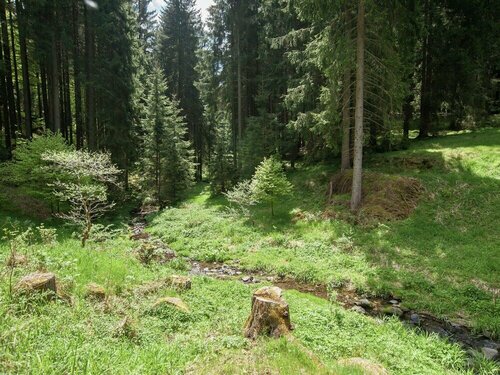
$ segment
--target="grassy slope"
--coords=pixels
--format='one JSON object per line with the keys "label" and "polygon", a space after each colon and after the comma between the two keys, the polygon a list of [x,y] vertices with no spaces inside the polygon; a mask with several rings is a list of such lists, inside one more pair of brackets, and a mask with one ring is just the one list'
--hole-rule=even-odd
{"label": "grassy slope", "polygon": [[[241,329],[248,313],[251,293],[258,285],[247,286],[235,281],[221,281],[195,276],[192,290],[180,295],[193,310],[188,315],[167,309],[151,311],[150,306],[157,297],[177,294],[168,288],[143,297],[133,292],[138,286],[180,271],[165,267],[144,267],[130,255],[134,244],[122,237],[84,250],[64,230],[58,229],[60,239],[56,245],[35,245],[24,249],[32,259],[28,269],[16,269],[14,280],[38,266],[39,262],[55,273],[74,300],[73,306],[60,302],[30,305],[19,299],[10,300],[4,270],[0,284],[0,373],[114,373],[118,374],[195,373],[322,373],[355,374],[354,368],[341,368],[336,361],[344,357],[363,357],[379,362],[395,374],[430,374],[465,373],[465,355],[460,349],[433,336],[420,335],[406,329],[396,320],[381,322],[344,310],[335,304],[293,291],[285,293],[295,327],[294,335],[301,344],[263,339],[253,344],[242,338]],[[224,201],[210,199],[204,191],[180,208],[168,210],[155,218],[152,231],[163,236],[179,253],[206,260],[240,259],[245,267],[268,268],[306,280],[321,280],[339,283],[348,280],[367,290],[399,292],[409,304],[439,312],[442,306],[451,307],[442,313],[452,315],[463,310],[478,326],[492,329],[498,322],[490,294],[470,284],[473,277],[491,286],[498,284],[498,236],[494,224],[499,198],[490,192],[499,186],[485,164],[498,164],[499,131],[490,132],[439,139],[439,147],[450,147],[449,141],[461,145],[473,172],[455,171],[411,171],[411,175],[418,175],[435,196],[427,198],[409,220],[365,231],[340,221],[314,220],[322,208],[323,194],[330,171],[324,166],[295,172],[291,177],[296,187],[295,197],[283,205],[278,217],[269,218],[266,208],[258,209],[253,223],[220,214]],[[105,286],[111,296],[106,303],[91,302],[83,297],[84,286],[89,282],[98,282]],[[125,314],[133,319],[137,338],[114,337],[114,329]],[[439,158],[457,150],[438,149],[433,139],[412,149],[413,153],[435,153]],[[387,172],[394,169],[384,160],[396,155],[377,156],[369,165]],[[450,208],[459,203],[463,205],[441,224],[436,219],[437,212],[450,216]],[[480,373],[495,374],[495,366],[482,360]],[[302,220],[290,222],[292,209],[300,209]],[[0,264],[7,255],[7,242],[0,243]],[[312,351],[324,364],[322,368],[300,345]],[[457,185],[456,181],[467,181],[468,188]],[[444,254],[427,259],[430,250],[434,254]],[[471,206],[478,208],[469,218]],[[466,197],[477,198],[470,204]]]}
{"label": "grassy slope", "polygon": [[[277,216],[271,218],[267,207],[257,208],[251,221],[223,215],[225,204],[224,200],[210,198],[207,189],[199,192],[191,201],[179,208],[169,210],[154,218],[152,232],[161,236],[180,253],[200,260],[217,261],[239,260],[244,267],[269,270],[280,274],[289,274],[303,280],[329,282],[335,285],[351,281],[360,289],[375,293],[400,295],[407,307],[430,311],[440,316],[464,320],[478,329],[500,336],[500,305],[494,301],[492,290],[500,288],[500,232],[497,227],[500,220],[500,131],[494,128],[474,133],[447,136],[415,143],[410,150],[372,156],[367,163],[368,169],[386,173],[402,174],[419,178],[428,189],[418,208],[408,219],[371,228],[359,228],[341,220],[321,220],[328,178],[335,171],[325,166],[316,166],[289,174],[295,186],[294,196],[283,202]],[[401,168],[401,157],[431,159],[434,167],[430,169]]]}

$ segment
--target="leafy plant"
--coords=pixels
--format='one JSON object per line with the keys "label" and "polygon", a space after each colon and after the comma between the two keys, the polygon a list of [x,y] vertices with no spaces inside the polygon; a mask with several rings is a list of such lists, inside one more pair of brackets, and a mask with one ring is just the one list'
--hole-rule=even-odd
{"label": "leafy plant", "polygon": [[0,174],[2,182],[21,188],[25,194],[26,194],[45,201],[49,201],[53,198],[51,189],[47,184],[55,179],[64,180],[65,176],[58,171],[44,169],[49,164],[42,156],[48,152],[66,152],[72,149],[65,141],[62,135],[49,133],[43,135],[34,137],[32,141],[27,141],[18,145],[13,153],[13,160],[0,166]]}
{"label": "leafy plant", "polygon": [[84,151],[67,151],[65,152],[50,152],[43,155],[43,160],[51,164],[48,169],[61,172],[71,177],[69,181],[58,180],[48,185],[54,187],[54,195],[61,201],[69,203],[70,207],[69,211],[57,215],[81,227],[81,242],[83,248],[89,238],[94,220],[112,208],[115,204],[108,202],[108,184],[116,184],[117,176],[120,172],[111,161],[110,155],[105,153],[95,153]]}
{"label": "leafy plant", "polygon": [[244,216],[249,216],[250,212],[249,207],[250,207],[258,203],[254,196],[252,189],[252,180],[244,180],[236,185],[234,188],[224,194],[230,203],[236,205],[238,213]]}

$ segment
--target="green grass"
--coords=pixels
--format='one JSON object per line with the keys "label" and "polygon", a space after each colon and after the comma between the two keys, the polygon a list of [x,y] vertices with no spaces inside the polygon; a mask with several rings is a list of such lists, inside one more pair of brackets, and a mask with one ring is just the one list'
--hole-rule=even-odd
{"label": "green grass", "polygon": [[[242,328],[249,313],[251,293],[260,286],[195,276],[191,290],[181,293],[165,288],[146,295],[137,292],[140,287],[180,271],[165,265],[143,266],[133,255],[135,243],[127,239],[127,234],[82,249],[69,228],[54,220],[45,225],[57,227],[58,241],[54,245],[37,243],[20,248],[30,259],[28,266],[14,269],[13,281],[39,268],[54,272],[65,292],[73,297],[71,304],[61,300],[51,302],[31,301],[8,293],[8,269],[0,268],[0,373],[13,374],[183,374],[254,374],[362,374],[359,368],[339,365],[342,358],[362,357],[384,366],[392,374],[470,374],[465,351],[439,338],[411,330],[395,319],[377,320],[347,311],[335,303],[293,291],[286,291],[284,297],[290,306],[294,340],[262,338],[254,342],[243,339]],[[481,132],[438,138],[413,144],[409,151],[369,156],[367,165],[370,170],[419,177],[428,191],[417,209],[407,220],[363,229],[342,220],[322,219],[327,182],[335,169],[327,166],[304,167],[288,174],[295,187],[294,195],[279,206],[275,217],[270,217],[268,207],[257,207],[252,218],[245,219],[226,214],[224,198],[210,198],[207,186],[199,185],[190,199],[178,208],[169,209],[151,218],[151,232],[161,237],[181,255],[208,261],[239,261],[240,266],[291,275],[301,280],[339,284],[349,281],[367,293],[393,293],[401,296],[405,305],[454,319],[460,317],[481,330],[488,330],[498,335],[500,310],[488,288],[498,288],[500,240],[497,228],[499,207],[499,130],[486,130]],[[398,158],[418,155],[435,158],[437,167],[423,170],[403,169],[393,162]],[[188,315],[169,308],[152,310],[155,299],[165,296],[180,296],[189,306],[191,311]],[[85,299],[85,285],[95,281],[104,286],[109,295],[105,303]],[[131,318],[134,336],[116,336],[115,327],[124,316]],[[493,363],[476,358],[475,373],[495,375],[500,369]],[[0,240],[0,264],[4,264],[9,251],[7,240]],[[19,228],[35,227],[39,222],[18,222]],[[0,227],[11,227],[11,222],[1,215]],[[114,220],[118,225],[126,216],[122,215]]]}
{"label": "green grass", "polygon": [[[150,308],[158,297],[178,294],[172,290],[164,289],[145,296],[133,292],[149,280],[156,280],[175,271],[165,267],[145,268],[129,255],[130,242],[119,240],[101,249],[80,249],[77,241],[69,239],[55,247],[35,246],[30,248],[31,259],[37,258],[36,252],[46,250],[52,254],[47,264],[65,286],[65,291],[73,296],[73,305],[63,301],[30,303],[19,297],[9,299],[6,283],[2,284],[0,304],[0,367],[3,373],[32,373],[37,374],[84,373],[145,374],[194,372],[202,374],[201,363],[213,369],[210,364],[229,357],[233,362],[225,363],[227,373],[233,373],[230,367],[241,368],[242,364],[275,373],[293,373],[301,370],[307,373],[356,373],[349,369],[341,369],[335,361],[339,358],[361,356],[373,360],[400,374],[413,374],[425,369],[429,374],[460,373],[465,364],[465,354],[457,347],[446,343],[436,337],[430,337],[409,331],[396,321],[392,320],[381,323],[345,310],[324,300],[294,292],[286,292],[285,299],[289,302],[292,319],[295,325],[294,336],[303,344],[299,345],[282,340],[262,339],[253,344],[242,337],[243,324],[250,311],[250,296],[257,285],[250,287],[237,281],[223,281],[200,277],[194,277],[192,290],[179,294],[192,311],[188,314],[167,308],[156,311]],[[83,286],[93,280],[107,286],[109,297],[105,303],[84,299]],[[125,316],[131,317],[136,334],[134,338],[117,337],[113,334],[117,323]],[[304,346],[322,361],[321,368],[310,356]],[[16,269],[15,279],[26,273],[28,269]]]}
{"label": "green grass", "polygon": [[[413,143],[409,150],[368,157],[367,168],[373,171],[411,176],[420,179],[427,190],[417,209],[408,219],[368,228],[354,226],[342,220],[326,220],[321,217],[329,178],[336,169],[325,166],[302,168],[289,174],[295,188],[294,195],[277,207],[277,215],[271,217],[268,207],[256,207],[250,220],[227,215],[224,199],[210,198],[208,188],[199,188],[195,196],[181,207],[168,210],[153,218],[151,232],[161,237],[181,254],[195,259],[209,261],[227,261],[238,260],[243,267],[290,275],[304,281],[319,281],[336,284],[350,281],[360,289],[378,294],[391,294],[401,296],[406,307],[429,311],[439,316],[464,321],[480,331],[486,331],[495,336],[500,336],[500,304],[495,303],[494,291],[500,289],[500,232],[497,227],[500,220],[500,130],[489,129],[471,133],[450,135]],[[401,165],[401,158],[411,159],[426,158],[434,165],[429,169],[408,168]]]}

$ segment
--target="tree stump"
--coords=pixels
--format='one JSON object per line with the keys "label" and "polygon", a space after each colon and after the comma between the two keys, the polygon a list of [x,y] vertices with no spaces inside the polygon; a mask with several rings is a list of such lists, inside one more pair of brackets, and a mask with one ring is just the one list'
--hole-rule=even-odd
{"label": "tree stump", "polygon": [[56,281],[56,276],[52,273],[34,273],[26,276],[21,279],[17,285],[16,289],[19,293],[28,294],[32,294],[35,292],[51,292],[51,296],[55,296],[57,292]]}
{"label": "tree stump", "polygon": [[251,313],[245,324],[244,335],[248,338],[254,339],[259,335],[266,335],[277,338],[287,334],[292,330],[292,326],[290,320],[288,304],[282,299],[282,290],[277,287],[264,287],[257,290],[252,297],[252,308]]}
{"label": "tree stump", "polygon": [[167,280],[167,284],[171,286],[174,289],[181,291],[187,290],[191,289],[192,284],[190,278],[186,276],[182,276],[174,275]]}
{"label": "tree stump", "polygon": [[104,288],[100,285],[95,283],[89,283],[86,287],[85,293],[85,297],[92,299],[101,301],[105,300],[106,296],[106,292]]}
{"label": "tree stump", "polygon": [[17,254],[15,253],[10,255],[7,259],[6,264],[7,266],[12,268],[22,266],[27,264],[28,260],[26,256],[22,254]]}

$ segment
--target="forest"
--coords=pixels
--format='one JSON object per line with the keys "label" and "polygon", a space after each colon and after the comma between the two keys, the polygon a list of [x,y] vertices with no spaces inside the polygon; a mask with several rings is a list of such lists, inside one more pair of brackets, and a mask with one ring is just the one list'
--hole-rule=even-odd
{"label": "forest", "polygon": [[0,0],[0,374],[500,374],[500,78],[500,1],[481,0]]}

